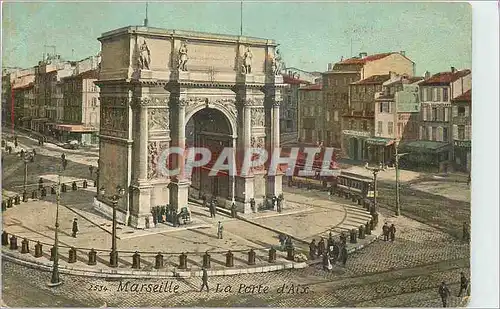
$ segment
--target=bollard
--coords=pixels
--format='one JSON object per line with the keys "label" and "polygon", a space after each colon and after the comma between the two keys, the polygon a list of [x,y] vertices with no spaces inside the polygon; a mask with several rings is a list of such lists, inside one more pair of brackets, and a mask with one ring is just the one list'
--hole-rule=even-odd
{"label": "bollard", "polygon": [[163,256],[160,251],[159,253],[158,251],[158,253],[155,257],[155,269],[159,269],[163,268],[163,262],[164,264]]}
{"label": "bollard", "polygon": [[37,191],[32,191],[32,199],[37,199]]}
{"label": "bollard", "polygon": [[210,256],[208,252],[208,250],[203,256],[203,267],[206,268],[210,268],[211,266],[210,264],[211,260]]}
{"label": "bollard", "polygon": [[39,178],[39,188],[37,189],[41,190],[43,187],[43,179],[41,178]]}
{"label": "bollard", "polygon": [[177,268],[182,269],[186,269],[187,267],[187,255],[184,253],[182,253],[179,257],[179,267]]}
{"label": "bollard", "polygon": [[46,197],[47,193],[46,189],[44,186],[41,190],[41,197]]}
{"label": "bollard", "polygon": [[372,220],[371,218],[369,222],[370,228],[370,230],[374,230],[375,226],[373,218]]}
{"label": "bollard", "polygon": [[94,183],[94,187],[97,187],[97,180],[95,180]]}
{"label": "bollard", "polygon": [[73,246],[69,251],[69,254],[68,263],[75,263],[76,261],[76,250]]}
{"label": "bollard", "polygon": [[132,257],[132,268],[135,269],[140,269],[140,254],[136,251]]}
{"label": "bollard", "polygon": [[370,223],[368,221],[365,226],[365,235],[371,235]]}
{"label": "bollard", "polygon": [[52,185],[51,190],[51,194],[56,194],[56,191],[54,187]]}
{"label": "bollard", "polygon": [[19,195],[16,195],[14,198],[14,203],[15,205],[19,205],[20,203],[20,199]]}
{"label": "bollard", "polygon": [[3,230],[2,237],[2,244],[3,246],[7,246],[9,244],[8,233],[4,231]]}
{"label": "bollard", "polygon": [[360,225],[358,231],[359,229],[358,238],[360,239],[364,239],[365,237],[365,229],[363,225]]}
{"label": "bollard", "polygon": [[358,205],[362,205],[362,200],[361,199],[357,199],[357,203]]}
{"label": "bollard", "polygon": [[234,257],[233,253],[229,250],[226,254],[226,267],[233,267],[234,265]]}
{"label": "bollard", "polygon": [[36,245],[35,243],[35,256],[36,258],[41,257],[43,256],[42,247],[41,243],[38,241]]}
{"label": "bollard", "polygon": [[97,264],[96,259],[97,252],[92,248],[89,252],[88,255],[88,265],[95,265]]}
{"label": "bollard", "polygon": [[352,229],[350,232],[350,243],[354,243],[353,244],[357,243],[357,233],[356,229]]}
{"label": "bollard", "polygon": [[2,200],[2,211],[6,211],[7,207],[7,202],[4,200]]}
{"label": "bollard", "polygon": [[377,214],[376,212],[372,214],[372,216],[374,224],[374,228],[377,226],[378,222],[378,212]]}
{"label": "bollard", "polygon": [[56,248],[53,246],[50,251],[51,255],[50,256],[50,261],[54,261],[56,253]]}
{"label": "bollard", "polygon": [[13,202],[12,198],[8,198],[7,202],[7,206],[8,208],[12,208],[13,204]]}
{"label": "bollard", "polygon": [[83,183],[82,187],[83,185],[83,188],[87,188],[88,186],[87,180],[84,180]]}
{"label": "bollard", "polygon": [[16,250],[18,249],[17,240],[16,236],[14,235],[12,235],[10,239],[10,249],[12,250]]}
{"label": "bollard", "polygon": [[21,253],[24,254],[29,253],[29,242],[25,237],[21,243],[22,244]]}
{"label": "bollard", "polygon": [[287,250],[287,260],[294,261],[294,248],[292,247],[288,247]]}
{"label": "bollard", "polygon": [[65,183],[61,184],[61,192],[65,193],[66,191],[67,193],[67,187]]}
{"label": "bollard", "polygon": [[270,263],[274,263],[276,260],[276,250],[273,248],[272,247],[269,251],[269,255],[268,262]]}
{"label": "bollard", "polygon": [[248,253],[248,264],[251,265],[255,265],[255,261],[256,255],[255,251],[252,248]]}
{"label": "bollard", "polygon": [[27,202],[28,200],[28,196],[26,191],[23,192],[23,197],[22,198],[23,202]]}
{"label": "bollard", "polygon": [[72,191],[77,191],[77,186],[76,181],[73,181],[72,186]]}

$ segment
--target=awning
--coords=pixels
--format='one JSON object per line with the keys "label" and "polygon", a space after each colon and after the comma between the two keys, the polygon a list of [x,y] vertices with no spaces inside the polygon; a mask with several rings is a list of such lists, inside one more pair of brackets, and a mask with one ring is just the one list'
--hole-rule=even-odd
{"label": "awning", "polygon": [[99,131],[96,128],[92,127],[85,127],[84,125],[78,124],[57,124],[55,127],[56,130],[77,133],[88,133],[95,132]]}
{"label": "awning", "polygon": [[446,142],[428,141],[410,141],[408,142],[400,143],[399,148],[412,148],[412,149],[424,151],[439,152],[446,150],[447,150],[450,145],[450,144]]}
{"label": "awning", "polygon": [[394,139],[388,138],[374,137],[370,137],[365,140],[367,144],[383,146],[388,146],[393,144],[394,143]]}

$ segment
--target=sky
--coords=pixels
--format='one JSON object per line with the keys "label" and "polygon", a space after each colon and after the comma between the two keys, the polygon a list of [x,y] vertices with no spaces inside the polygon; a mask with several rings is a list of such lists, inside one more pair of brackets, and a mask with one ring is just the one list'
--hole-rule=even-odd
{"label": "sky", "polygon": [[[288,67],[294,67],[309,71],[326,71],[328,63],[365,52],[371,54],[392,51],[405,51],[407,56],[415,62],[417,75],[423,75],[426,70],[432,72],[449,71],[452,66],[460,69],[471,68],[472,56],[472,9],[468,3],[390,3],[295,2],[243,1],[243,35],[272,39],[280,43],[280,51]],[[145,2],[78,2],[2,3],[2,54],[3,66],[31,67],[41,60],[44,52],[54,50],[44,45],[54,45],[63,59],[76,60],[97,54],[101,48],[97,38],[104,32],[130,25],[142,25],[145,15]],[[240,31],[240,1],[196,2],[178,1],[174,2],[149,2],[148,24],[153,27],[211,32],[238,35]]]}

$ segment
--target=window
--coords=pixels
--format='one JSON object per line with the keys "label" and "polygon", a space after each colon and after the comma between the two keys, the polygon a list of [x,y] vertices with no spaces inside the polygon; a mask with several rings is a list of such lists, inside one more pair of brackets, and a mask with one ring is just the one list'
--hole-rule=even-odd
{"label": "window", "polygon": [[436,127],[432,127],[431,131],[432,133],[431,140],[436,141],[437,139],[437,129]]}
{"label": "window", "polygon": [[338,111],[336,109],[334,112],[334,121],[338,121],[339,119],[338,115]]}
{"label": "window", "polygon": [[368,129],[367,121],[365,119],[362,124],[362,127],[363,131],[367,131]]}
{"label": "window", "polygon": [[443,100],[444,102],[448,102],[449,97],[448,96],[448,88],[444,88],[442,89],[443,91]]}
{"label": "window", "polygon": [[383,123],[382,121],[378,121],[377,129],[377,133],[380,134],[382,134],[383,130]]}
{"label": "window", "polygon": [[463,125],[459,125],[457,126],[458,128],[458,139],[460,140],[464,140],[465,138],[465,126]]}
{"label": "window", "polygon": [[388,122],[388,134],[391,135],[393,134],[393,129],[394,125],[393,122]]}
{"label": "window", "polygon": [[438,101],[438,90],[437,92],[438,88],[432,88],[432,101]]}
{"label": "window", "polygon": [[435,108],[432,108],[432,112],[431,117],[432,121],[436,121],[437,119],[437,108],[433,107]]}
{"label": "window", "polygon": [[390,111],[390,103],[388,102],[380,102],[379,105],[379,109],[380,113],[389,113]]}
{"label": "window", "polygon": [[349,128],[352,130],[356,129],[355,128],[355,124],[353,120],[350,120],[349,123]]}
{"label": "window", "polygon": [[326,121],[330,121],[330,111],[327,111],[326,114]]}
{"label": "window", "polygon": [[428,87],[430,88],[426,88],[426,101],[431,101],[432,99],[432,88]]}
{"label": "window", "polygon": [[441,101],[441,88],[436,88],[436,92],[437,96],[436,101]]}
{"label": "window", "polygon": [[463,106],[459,106],[458,109],[458,116],[465,116],[465,107]]}
{"label": "window", "polygon": [[448,141],[448,128],[444,127],[443,130],[443,141]]}

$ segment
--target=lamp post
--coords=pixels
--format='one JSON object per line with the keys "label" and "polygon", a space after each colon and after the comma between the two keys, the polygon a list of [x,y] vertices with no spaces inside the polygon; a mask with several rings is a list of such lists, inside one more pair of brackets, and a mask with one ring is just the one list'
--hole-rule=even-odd
{"label": "lamp post", "polygon": [[[112,203],[113,213],[112,211],[113,216],[112,221],[112,246],[110,256],[110,267],[117,267],[118,263],[118,253],[116,247],[116,228],[117,224],[116,219],[116,209],[118,202],[123,196],[125,194],[125,190],[121,186],[117,186],[116,189],[117,190],[116,194],[107,197]],[[104,196],[106,192],[103,186],[99,189],[101,196]]]}
{"label": "lamp post", "polygon": [[54,250],[53,264],[51,280],[48,286],[51,287],[55,287],[61,285],[62,283],[59,276],[58,263],[58,243],[59,215],[60,194],[61,192],[61,176],[59,171],[58,176],[58,180],[56,194],[56,214],[55,225]]}
{"label": "lamp post", "polygon": [[407,155],[407,153],[398,153],[398,149],[399,141],[395,141],[395,161],[396,181],[396,216],[399,216],[401,212],[400,205],[400,185],[399,178],[400,174],[399,167],[399,158],[405,155]]}
{"label": "lamp post", "polygon": [[22,159],[24,162],[24,173],[23,192],[23,198],[27,196],[26,188],[27,184],[28,168],[28,163],[32,162],[35,155],[33,152],[24,152]]}
{"label": "lamp post", "polygon": [[380,167],[369,167],[368,163],[366,163],[365,167],[366,169],[371,171],[373,175],[374,183],[374,199],[372,209],[371,207],[370,212],[372,215],[376,213],[377,205],[377,176],[380,171],[384,171],[385,169],[382,164],[381,162],[379,166]]}

